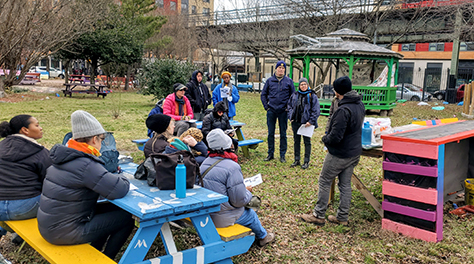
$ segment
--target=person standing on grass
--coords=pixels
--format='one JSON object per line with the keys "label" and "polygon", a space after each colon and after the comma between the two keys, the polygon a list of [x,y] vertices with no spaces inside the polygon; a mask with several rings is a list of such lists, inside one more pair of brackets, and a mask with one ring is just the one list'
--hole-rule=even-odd
{"label": "person standing on grass", "polygon": [[203,78],[203,73],[199,70],[194,71],[190,80],[186,85],[187,89],[185,93],[186,96],[189,100],[193,110],[194,115],[194,119],[199,120],[197,121],[202,121],[204,117],[204,112],[211,103],[211,96],[209,92],[209,88],[202,82]]}
{"label": "person standing on grass", "polygon": [[215,87],[212,94],[213,105],[216,106],[217,102],[224,101],[226,108],[227,114],[230,120],[233,120],[233,117],[236,116],[236,109],[235,104],[239,102],[240,96],[238,90],[230,81],[232,75],[228,71],[224,71],[221,75],[223,82]]}
{"label": "person standing on grass", "polygon": [[[289,167],[295,167],[300,165],[300,151],[301,135],[297,134],[298,129],[303,125],[306,127],[312,126],[318,127],[317,121],[320,114],[320,107],[317,95],[313,90],[309,89],[308,79],[302,77],[299,81],[299,90],[291,96],[288,105],[288,117],[290,121],[293,132],[294,142],[294,161]],[[311,137],[302,136],[303,138],[305,149],[304,161],[301,167],[303,169],[308,169],[311,153]]]}
{"label": "person standing on grass", "polygon": [[365,114],[365,108],[357,91],[353,90],[351,80],[346,76],[334,80],[333,84],[336,95],[340,100],[338,108],[330,119],[328,133],[321,138],[328,150],[323,165],[319,180],[319,187],[318,200],[312,214],[305,214],[301,216],[301,219],[306,222],[322,226],[325,224],[325,215],[328,205],[330,190],[333,181],[337,176],[339,180],[338,186],[340,193],[340,202],[336,217],[333,215],[328,215],[328,221],[334,223],[342,225],[348,225],[348,218],[351,200],[351,178],[353,173],[354,167],[358,164],[362,150],[361,140],[362,126]]}
{"label": "person standing on grass", "polygon": [[286,161],[285,157],[287,149],[287,139],[286,135],[288,115],[287,111],[287,107],[290,97],[295,91],[293,81],[285,75],[286,71],[286,63],[283,61],[278,61],[276,65],[276,71],[274,75],[267,80],[261,93],[261,100],[264,108],[267,112],[268,141],[268,155],[263,161],[269,161],[274,159],[275,143],[275,130],[277,119],[279,124],[280,138],[280,162],[285,163]]}
{"label": "person standing on grass", "polygon": [[[36,217],[40,199],[43,182],[47,169],[52,163],[48,150],[35,140],[43,138],[43,130],[36,118],[29,115],[17,115],[8,122],[6,121],[0,123],[0,138],[4,138],[0,143],[0,221],[32,219]],[[6,230],[0,227],[0,237],[6,234]],[[21,239],[15,237],[13,241],[21,241]]]}
{"label": "person standing on grass", "polygon": [[101,251],[105,244],[104,254],[113,259],[126,241],[135,225],[132,215],[111,203],[96,203],[100,196],[110,200],[124,197],[129,191],[129,182],[123,175],[110,173],[102,166],[103,162],[99,159],[101,144],[104,139],[105,130],[95,117],[85,111],[79,110],[71,114],[72,137],[65,146],[57,144],[51,150],[51,157],[54,163],[47,171],[43,186],[37,217],[39,230],[44,239],[52,244],[59,245],[71,245],[89,243],[95,248]]}
{"label": "person standing on grass", "polygon": [[197,127],[196,122],[190,122],[194,117],[193,111],[189,99],[185,95],[187,87],[180,83],[173,84],[174,93],[170,94],[167,96],[163,105],[163,114],[168,115],[176,121],[175,124],[174,135],[179,137],[180,135],[191,127]]}

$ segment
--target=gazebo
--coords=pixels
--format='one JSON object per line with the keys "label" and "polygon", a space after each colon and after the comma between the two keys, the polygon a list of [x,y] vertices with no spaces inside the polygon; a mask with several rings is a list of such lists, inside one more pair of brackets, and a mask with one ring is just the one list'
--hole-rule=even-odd
{"label": "gazebo", "polygon": [[[289,77],[293,79],[293,72],[296,61],[302,61],[303,67],[302,75],[309,80],[309,74],[312,62],[322,68],[322,63],[331,63],[331,67],[335,66],[336,72],[336,77],[346,75],[354,81],[354,70],[359,66],[363,66],[370,70],[371,75],[370,84],[358,85],[353,85],[353,88],[363,96],[362,100],[368,110],[381,110],[381,115],[385,115],[393,110],[396,105],[396,88],[393,86],[396,84],[398,64],[399,59],[404,58],[401,54],[377,45],[369,43],[369,38],[365,34],[348,29],[343,29],[327,34],[325,37],[313,38],[302,35],[296,35],[292,37],[305,45],[285,51],[290,55],[290,68]],[[330,100],[320,99],[322,115],[327,115],[331,103]],[[376,78],[374,72],[376,62],[385,68],[379,78]],[[346,73],[341,73],[344,66],[346,69]]]}

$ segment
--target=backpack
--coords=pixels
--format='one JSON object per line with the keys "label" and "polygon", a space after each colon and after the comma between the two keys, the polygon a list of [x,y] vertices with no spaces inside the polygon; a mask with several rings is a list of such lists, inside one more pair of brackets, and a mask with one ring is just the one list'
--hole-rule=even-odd
{"label": "backpack", "polygon": [[[116,144],[115,139],[112,132],[105,132],[105,137],[101,144],[101,148],[100,151],[101,155],[99,158],[106,164],[102,165],[110,172],[116,172],[118,169],[119,158],[119,153],[116,149]],[[72,132],[68,132],[64,137],[62,145],[66,145],[68,141],[72,138]]]}

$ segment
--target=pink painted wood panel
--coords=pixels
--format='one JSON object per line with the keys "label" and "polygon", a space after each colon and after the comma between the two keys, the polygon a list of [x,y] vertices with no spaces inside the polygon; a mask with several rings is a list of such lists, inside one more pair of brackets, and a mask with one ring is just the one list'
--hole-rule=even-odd
{"label": "pink painted wood panel", "polygon": [[438,146],[436,145],[424,144],[407,142],[385,139],[383,143],[383,152],[389,152],[408,155],[433,159],[438,159]]}
{"label": "pink painted wood panel", "polygon": [[383,201],[382,204],[382,208],[384,211],[388,211],[396,213],[413,217],[433,222],[437,221],[436,220],[436,212],[423,210],[411,207],[398,204],[387,201]]}
{"label": "pink painted wood panel", "polygon": [[429,204],[436,205],[437,203],[438,193],[436,189],[426,189],[410,186],[394,183],[384,179],[382,187],[382,192],[384,195],[388,195],[396,197],[410,200]]}
{"label": "pink painted wood panel", "polygon": [[382,229],[384,229],[403,234],[403,235],[419,239],[430,242],[436,242],[440,241],[437,236],[436,233],[421,229],[410,226],[392,221],[387,219],[382,219]]}
{"label": "pink painted wood panel", "polygon": [[438,172],[438,168],[436,167],[430,167],[415,165],[404,164],[398,163],[393,162],[383,161],[383,170],[412,174],[433,177],[437,177]]}

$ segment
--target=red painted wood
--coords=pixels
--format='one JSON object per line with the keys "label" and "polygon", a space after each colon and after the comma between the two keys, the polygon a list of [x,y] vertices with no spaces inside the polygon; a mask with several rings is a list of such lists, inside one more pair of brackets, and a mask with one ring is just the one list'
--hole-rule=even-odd
{"label": "red painted wood", "polygon": [[417,43],[416,46],[416,51],[429,51],[429,43]]}
{"label": "red painted wood", "polygon": [[384,229],[403,234],[403,235],[419,239],[430,242],[435,242],[439,241],[437,236],[436,233],[421,229],[410,226],[392,221],[387,219],[382,219],[382,229]]}
{"label": "red painted wood", "polygon": [[399,140],[384,139],[383,146],[383,152],[389,152],[408,155],[433,159],[437,159],[438,155],[438,147],[435,145],[422,144],[418,143],[404,142],[397,141]]}
{"label": "red painted wood", "polygon": [[407,206],[397,204],[386,201],[382,201],[382,208],[384,211],[388,211],[396,213],[413,217],[433,222],[437,221],[436,220],[436,212],[423,210]]}
{"label": "red painted wood", "polygon": [[438,193],[436,189],[426,189],[410,186],[394,183],[384,179],[382,186],[382,192],[384,195],[388,195],[409,200],[414,201],[435,205],[438,203],[437,199]]}
{"label": "red painted wood", "polygon": [[403,164],[399,163],[384,161],[383,162],[383,170],[412,174],[433,177],[437,177],[438,169],[437,167],[428,167],[416,165]]}
{"label": "red painted wood", "polygon": [[453,42],[446,42],[444,45],[444,51],[448,51],[449,52],[453,50]]}

